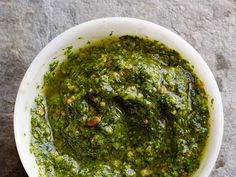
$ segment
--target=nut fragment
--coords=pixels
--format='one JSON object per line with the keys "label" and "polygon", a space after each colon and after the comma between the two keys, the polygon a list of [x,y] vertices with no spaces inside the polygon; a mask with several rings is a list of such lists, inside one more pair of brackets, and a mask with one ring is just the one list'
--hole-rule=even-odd
{"label": "nut fragment", "polygon": [[132,64],[129,64],[125,65],[125,68],[128,69],[132,69],[133,67],[133,65]]}
{"label": "nut fragment", "polygon": [[86,126],[89,127],[93,127],[99,124],[101,120],[101,117],[100,116],[96,116],[94,117],[87,122]]}
{"label": "nut fragment", "polygon": [[121,76],[125,75],[124,74],[122,70],[121,70],[117,73]]}
{"label": "nut fragment", "polygon": [[146,168],[144,170],[143,168],[140,172],[141,176],[143,177],[150,176],[153,172],[150,170]]}
{"label": "nut fragment", "polygon": [[148,123],[148,119],[146,117],[144,120],[144,124],[147,125]]}
{"label": "nut fragment", "polygon": [[75,96],[71,96],[71,97],[67,99],[64,101],[65,103],[70,105],[76,98]]}
{"label": "nut fragment", "polygon": [[45,110],[43,105],[39,106],[38,114],[41,116],[44,116],[45,114]]}
{"label": "nut fragment", "polygon": [[108,60],[105,64],[106,67],[111,67],[113,62],[112,60]]}
{"label": "nut fragment", "polygon": [[102,52],[101,57],[106,57],[108,55],[104,53],[103,54]]}
{"label": "nut fragment", "polygon": [[164,94],[167,90],[168,89],[164,86],[161,86],[159,90],[161,94]]}

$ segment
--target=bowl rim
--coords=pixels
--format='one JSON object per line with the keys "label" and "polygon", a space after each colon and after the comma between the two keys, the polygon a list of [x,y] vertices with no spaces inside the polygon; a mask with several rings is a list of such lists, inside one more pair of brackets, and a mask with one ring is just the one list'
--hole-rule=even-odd
{"label": "bowl rim", "polygon": [[19,135],[18,124],[20,117],[17,113],[18,113],[19,109],[22,109],[21,104],[21,100],[24,99],[20,93],[24,86],[27,80],[29,80],[31,73],[36,73],[35,68],[39,67],[40,60],[44,53],[47,53],[55,45],[60,42],[67,40],[67,35],[72,35],[83,26],[88,26],[94,23],[103,23],[109,21],[115,21],[120,22],[124,21],[129,22],[133,22],[138,24],[142,23],[143,24],[152,26],[160,29],[164,31],[166,35],[170,35],[170,38],[175,38],[177,42],[181,43],[187,49],[192,50],[197,57],[202,60],[202,63],[208,72],[206,77],[209,77],[211,81],[215,84],[215,90],[217,98],[217,106],[216,106],[218,110],[216,110],[218,115],[216,120],[217,122],[217,138],[214,143],[216,144],[215,149],[210,149],[213,151],[209,161],[212,163],[207,164],[202,173],[201,171],[201,176],[209,176],[214,166],[218,156],[222,142],[223,136],[224,121],[223,108],[220,92],[215,79],[210,69],[205,61],[195,49],[187,42],[183,38],[171,31],[159,25],[145,20],[141,20],[136,18],[120,17],[107,17],[105,18],[101,18],[88,21],[75,26],[67,30],[60,34],[47,44],[38,54],[34,59],[27,70],[21,82],[17,95],[14,110],[14,121],[13,119],[14,134],[17,150],[21,161],[25,170],[30,177],[32,176],[32,171],[27,165],[25,155],[22,149]]}

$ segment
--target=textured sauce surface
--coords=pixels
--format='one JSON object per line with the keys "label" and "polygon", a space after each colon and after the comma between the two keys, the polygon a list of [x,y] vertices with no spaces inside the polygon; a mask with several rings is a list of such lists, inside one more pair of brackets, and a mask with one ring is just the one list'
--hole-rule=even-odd
{"label": "textured sauce surface", "polygon": [[52,63],[49,70],[45,75],[42,95],[37,96],[35,100],[35,107],[31,109],[32,119],[32,131],[31,150],[36,157],[36,161],[39,167],[40,176],[70,176],[78,177],[82,176],[101,177],[119,177],[132,176],[143,177],[147,176],[162,177],[189,177],[198,169],[209,131],[209,119],[208,100],[201,81],[197,77],[190,64],[175,51],[158,42],[143,38],[128,36],[124,36],[119,38],[113,37],[90,44],[74,52],[69,49],[66,51],[67,59],[60,64],[56,62]]}

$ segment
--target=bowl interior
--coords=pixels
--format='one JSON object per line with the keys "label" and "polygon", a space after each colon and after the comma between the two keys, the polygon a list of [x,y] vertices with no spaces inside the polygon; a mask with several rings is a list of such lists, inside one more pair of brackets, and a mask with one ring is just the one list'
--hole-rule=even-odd
{"label": "bowl interior", "polygon": [[38,173],[38,168],[33,155],[29,152],[30,136],[30,109],[33,105],[35,96],[41,91],[35,87],[38,85],[41,86],[43,81],[43,75],[48,70],[48,66],[52,61],[65,59],[63,50],[69,46],[73,46],[73,49],[77,49],[88,42],[100,39],[108,36],[112,32],[114,36],[130,35],[147,36],[151,39],[159,40],[171,48],[176,50],[194,66],[195,71],[200,79],[204,82],[206,91],[209,96],[209,100],[214,99],[213,105],[209,105],[211,117],[210,122],[211,125],[208,143],[200,167],[194,176],[199,176],[204,177],[209,175],[214,165],[218,155],[221,144],[223,129],[223,109],[219,90],[213,75],[208,66],[195,49],[180,37],[167,29],[153,23],[137,19],[129,18],[116,17],[112,18],[107,18],[99,19],[87,22],[74,27],[61,34],[49,43],[38,55],[31,64],[26,73],[19,88],[15,105],[14,118],[14,131],[16,143],[19,155],[26,171],[30,177],[35,177]]}

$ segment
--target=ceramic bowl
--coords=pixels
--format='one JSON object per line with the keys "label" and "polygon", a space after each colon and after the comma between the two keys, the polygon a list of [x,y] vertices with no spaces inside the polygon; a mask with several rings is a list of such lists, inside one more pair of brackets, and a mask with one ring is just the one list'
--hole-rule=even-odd
{"label": "ceramic bowl", "polygon": [[43,81],[43,76],[48,69],[49,65],[52,61],[65,59],[62,50],[69,46],[73,46],[73,49],[77,49],[88,42],[100,39],[108,36],[112,32],[114,36],[132,35],[143,36],[147,36],[151,39],[157,40],[176,50],[194,66],[195,71],[200,79],[204,82],[205,89],[209,97],[209,100],[214,99],[213,105],[209,106],[210,110],[210,130],[208,143],[205,150],[205,154],[202,160],[199,168],[193,176],[208,177],[216,161],[220,149],[223,132],[223,111],[221,97],[217,84],[213,75],[207,64],[196,50],[188,43],[178,35],[163,27],[153,23],[139,19],[118,17],[112,17],[93,20],[75,26],[64,32],[51,41],[35,58],[25,74],[17,94],[14,113],[14,132],[17,149],[22,163],[29,177],[34,177],[38,176],[38,168],[33,154],[30,153],[29,149],[31,133],[31,124],[30,109],[34,103],[34,98],[41,90],[36,89],[37,85],[41,86]]}

